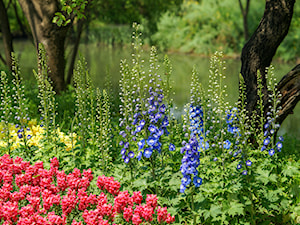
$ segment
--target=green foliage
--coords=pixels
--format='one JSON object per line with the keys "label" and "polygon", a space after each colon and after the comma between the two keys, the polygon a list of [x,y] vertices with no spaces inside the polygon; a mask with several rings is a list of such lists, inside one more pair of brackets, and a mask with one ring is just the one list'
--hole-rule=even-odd
{"label": "green foliage", "polygon": [[39,111],[40,111],[43,123],[44,128],[45,126],[46,134],[46,138],[50,143],[52,140],[52,135],[55,135],[51,132],[54,131],[56,127],[56,110],[57,106],[55,100],[55,92],[53,89],[52,82],[49,77],[48,75],[49,69],[47,65],[47,59],[45,50],[42,44],[39,44],[39,69],[37,74],[35,71],[33,71],[37,81],[39,90],[38,98],[40,99]]}
{"label": "green foliage", "polygon": [[[122,105],[120,114],[115,114],[116,118],[112,118],[111,95],[108,81],[107,90],[93,89],[85,61],[82,56],[77,64],[74,77],[75,87],[55,97],[47,75],[46,57],[41,46],[40,51],[39,71],[36,75],[39,91],[33,91],[38,95],[37,99],[29,101],[26,91],[21,82],[19,69],[15,69],[13,87],[9,85],[6,73],[1,72],[1,119],[4,124],[4,133],[17,123],[23,122],[23,130],[29,121],[20,121],[21,118],[27,117],[27,109],[34,102],[38,102],[44,126],[50,136],[42,136],[41,146],[30,146],[27,154],[23,145],[18,146],[13,151],[10,133],[5,133],[3,139],[6,144],[1,146],[2,154],[9,152],[14,156],[25,154],[31,160],[40,160],[49,162],[49,158],[56,156],[59,160],[62,168],[68,173],[75,167],[82,169],[90,168],[98,175],[113,176],[123,183],[122,190],[140,191],[144,194],[158,193],[160,205],[168,206],[169,212],[176,216],[176,224],[299,224],[300,216],[300,180],[299,141],[290,137],[286,137],[286,143],[282,148],[277,145],[273,130],[279,129],[273,120],[276,115],[278,95],[274,78],[273,68],[269,68],[267,77],[270,100],[270,107],[266,109],[262,107],[262,79],[258,77],[258,114],[261,125],[258,130],[252,128],[252,118],[248,117],[245,108],[245,85],[243,79],[240,80],[240,97],[237,107],[232,108],[226,100],[225,65],[221,53],[216,53],[212,58],[209,74],[210,80],[207,90],[201,85],[196,68],[192,71],[191,96],[190,103],[202,109],[201,125],[196,129],[199,146],[200,163],[197,169],[204,183],[197,187],[191,183],[187,185],[185,192],[179,192],[181,184],[183,158],[181,153],[183,142],[188,142],[193,132],[192,113],[189,104],[182,123],[172,116],[172,97],[170,76],[172,69],[170,62],[166,56],[164,60],[164,68],[160,69],[160,61],[155,48],[151,49],[149,63],[145,62],[141,55],[142,49],[141,34],[137,25],[134,33],[132,58],[121,62],[120,100]],[[151,123],[143,112],[148,109],[149,87],[162,88],[164,95],[163,102],[168,106],[166,112],[170,122],[167,128],[169,134],[161,137],[161,153],[154,152],[149,158],[142,157],[140,161],[132,159],[131,163],[126,164],[120,153],[121,147],[117,144],[122,140],[118,132],[125,130],[131,150],[138,154],[137,141],[148,138],[150,134],[147,126]],[[139,112],[147,125],[139,134],[130,131],[137,128],[133,126],[135,112]],[[59,123],[69,135],[71,144],[63,140],[65,136],[57,127]],[[170,141],[176,146],[174,151],[168,151]],[[266,119],[262,118],[265,109],[269,112]],[[66,109],[66,113],[62,115],[55,114]],[[270,137],[272,141],[267,145],[265,139]],[[20,119],[15,119],[12,115],[19,115]],[[36,119],[41,115],[36,111]],[[251,141],[254,136],[257,143]]]}
{"label": "green foliage", "polygon": [[[181,10],[177,13],[167,12],[162,16],[160,21],[158,24],[158,32],[153,37],[159,47],[163,49],[173,49],[185,52],[193,52],[203,54],[212,54],[218,50],[228,54],[240,51],[245,41],[243,39],[243,23],[238,1],[234,0],[220,1],[201,1],[187,0],[182,3]],[[264,6],[262,1],[251,1],[251,5],[249,15],[249,24],[250,34],[254,31],[259,22],[258,18],[262,17]]]}
{"label": "green foliage", "polygon": [[61,11],[55,13],[55,15],[53,18],[52,22],[57,24],[59,27],[64,26],[65,26],[71,23],[74,17],[76,17],[79,19],[86,18],[85,14],[85,10],[87,6],[88,2],[87,0],[60,0],[61,6]]}
{"label": "green foliage", "polygon": [[300,58],[299,57],[300,51],[297,44],[299,40],[300,36],[299,25],[300,27],[300,5],[295,3],[294,10],[292,21],[289,29],[289,33],[288,34],[279,47],[277,51],[276,56],[281,58],[282,60],[287,61],[295,61]]}

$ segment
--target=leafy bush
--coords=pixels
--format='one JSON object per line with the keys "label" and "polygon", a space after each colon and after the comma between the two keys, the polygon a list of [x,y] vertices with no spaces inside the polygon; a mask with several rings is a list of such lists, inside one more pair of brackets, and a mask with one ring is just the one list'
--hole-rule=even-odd
{"label": "leafy bush", "polygon": [[[258,72],[258,114],[249,119],[245,110],[245,89],[242,77],[240,81],[240,98],[238,103],[232,106],[226,101],[225,66],[221,53],[217,52],[211,59],[208,90],[201,85],[195,68],[192,73],[190,93],[190,100],[180,121],[173,116],[172,90],[170,79],[172,68],[167,56],[161,69],[156,49],[152,47],[148,65],[142,57],[142,42],[139,26],[135,25],[132,47],[132,59],[121,61],[120,100],[120,113],[114,115],[118,118],[111,118],[110,95],[109,91],[94,90],[83,57],[77,63],[74,91],[67,94],[68,100],[74,99],[72,115],[65,132],[61,133],[56,120],[56,107],[46,108],[50,105],[55,106],[58,98],[53,98],[53,92],[41,84],[47,85],[48,79],[42,74],[38,74],[41,113],[47,117],[47,129],[45,121],[42,128],[31,124],[33,120],[27,117],[26,97],[23,93],[22,82],[15,73],[14,87],[8,85],[6,73],[1,72],[1,104],[3,132],[3,141],[2,154],[7,153],[2,159],[0,204],[6,210],[0,210],[0,217],[7,223],[28,216],[17,210],[27,204],[44,207],[46,201],[49,205],[45,212],[28,205],[28,210],[37,210],[37,218],[63,224],[67,218],[69,225],[73,219],[87,224],[93,223],[88,219],[108,220],[104,224],[110,223],[113,217],[116,223],[129,222],[133,224],[140,224],[144,218],[149,224],[160,223],[160,219],[178,224],[298,224],[300,219],[300,192],[299,151],[295,149],[291,152],[284,147],[283,137],[275,137],[280,125],[274,123],[278,108],[278,94],[272,66],[268,71],[267,79],[270,102],[269,112],[263,112],[262,78]],[[96,199],[112,200],[115,204],[102,203],[96,210],[95,195],[89,195],[86,191],[92,178],[90,169],[94,170],[96,175],[100,176],[97,181],[98,187],[107,191],[112,197],[101,194]],[[37,196],[20,193],[21,181],[37,190]],[[132,204],[127,199],[148,194],[146,205]],[[45,170],[40,162],[33,166],[22,160],[19,155],[32,162],[41,160],[48,165],[49,160],[53,159],[49,170]],[[155,196],[159,196],[159,204],[168,207],[168,212],[176,217],[168,216],[165,208],[146,207],[156,205]],[[35,128],[39,131],[36,147],[30,144],[34,136],[32,132]],[[288,145],[298,148],[297,144],[289,140]],[[54,202],[47,202],[47,194],[51,195]],[[36,185],[43,187],[46,192],[37,189]],[[58,171],[58,160],[63,170]],[[83,213],[81,208],[90,207]],[[119,202],[125,197],[124,205]],[[64,186],[68,191],[58,189]],[[59,138],[69,136],[69,140]],[[86,204],[80,205],[83,198]],[[121,181],[122,186],[113,179]],[[18,205],[17,199],[24,205]],[[44,60],[45,56],[41,55],[40,59]],[[15,178],[15,185],[11,184]],[[15,146],[18,141],[22,143]]]}
{"label": "leafy bush", "polygon": [[[185,0],[182,5],[178,14],[168,12],[163,15],[158,25],[158,31],[153,38],[159,47],[163,49],[179,50],[185,52],[193,52],[201,54],[211,55],[216,51],[222,51],[227,54],[239,52],[245,42],[243,35],[243,24],[242,15],[239,6],[238,1],[233,0],[221,1],[203,1]],[[249,30],[251,34],[256,28],[263,13],[263,2],[259,1],[251,1],[251,5],[249,15]]]}

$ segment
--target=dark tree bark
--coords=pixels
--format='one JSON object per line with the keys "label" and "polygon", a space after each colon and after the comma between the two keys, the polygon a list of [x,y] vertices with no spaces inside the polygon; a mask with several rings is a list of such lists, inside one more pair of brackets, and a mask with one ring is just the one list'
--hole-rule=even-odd
{"label": "dark tree bark", "polygon": [[241,1],[242,0],[239,0],[239,5],[242,13],[243,19],[244,35],[245,40],[246,42],[249,38],[249,34],[248,21],[248,16],[250,5],[250,0],[246,0],[246,6],[244,7]]}
{"label": "dark tree bark", "polygon": [[78,21],[77,26],[77,31],[75,39],[75,42],[73,47],[68,71],[67,76],[66,85],[71,84],[71,79],[72,81],[74,67],[77,54],[79,47],[81,36],[83,30],[84,20],[82,19]]}
{"label": "dark tree bark", "polygon": [[[257,93],[257,71],[259,70],[262,76],[265,112],[267,111],[268,101],[268,97],[266,81],[266,68],[269,67],[278,47],[288,33],[289,28],[293,14],[293,11],[295,0],[266,0],[266,4],[264,14],[257,29],[243,48],[241,58],[242,64],[241,69],[241,73],[244,79],[246,87],[246,99],[247,103],[246,108],[248,112],[249,116],[256,112],[258,96]],[[277,123],[281,124],[286,117],[291,113],[299,100],[299,66],[297,66],[280,81],[278,88],[282,95],[281,99],[281,103],[282,108],[277,119]]]}
{"label": "dark tree bark", "polygon": [[49,76],[53,80],[53,85],[57,93],[61,92],[66,88],[65,77],[65,41],[68,30],[70,26],[64,26],[60,27],[53,23],[52,22],[55,12],[58,12],[60,8],[60,4],[58,0],[50,0],[46,1],[42,0],[19,0],[22,9],[27,19],[30,26],[36,48],[38,50],[39,43],[42,43],[44,46],[47,54],[48,60],[48,65],[50,69]]}
{"label": "dark tree bark", "polygon": [[22,33],[22,37],[26,37],[31,35],[29,34],[30,32],[25,28],[24,21],[23,22],[18,12],[17,3],[15,2],[12,3],[13,6],[16,18],[17,21],[20,29]]}
{"label": "dark tree bark", "polygon": [[[12,63],[11,54],[13,51],[12,36],[9,24],[7,13],[3,0],[0,0],[0,23],[3,39],[4,48],[5,54],[5,60],[6,64],[10,69],[11,71],[12,67]],[[3,60],[3,57],[2,58]]]}
{"label": "dark tree bark", "polygon": [[280,105],[279,105],[281,109],[279,111],[277,121],[280,125],[289,114],[293,113],[293,110],[300,99],[300,64],[299,64],[293,68],[289,73],[284,76],[278,84],[277,88],[280,92],[282,94]]}

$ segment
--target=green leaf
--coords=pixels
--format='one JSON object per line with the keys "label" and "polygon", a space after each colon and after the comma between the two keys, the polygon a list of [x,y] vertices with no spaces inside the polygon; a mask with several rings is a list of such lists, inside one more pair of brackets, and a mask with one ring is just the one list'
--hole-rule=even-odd
{"label": "green leaf", "polygon": [[139,190],[142,189],[144,189],[142,190],[146,189],[147,185],[147,183],[146,179],[138,179],[133,182],[133,187],[139,188]]}
{"label": "green leaf", "polygon": [[280,191],[281,190],[274,190],[276,191],[271,190],[267,190],[269,191],[265,192],[264,197],[271,202],[275,202],[279,199],[278,194]]}
{"label": "green leaf", "polygon": [[299,174],[299,167],[297,166],[291,165],[291,163],[288,163],[288,165],[285,165],[287,166],[283,169],[282,174],[285,176],[293,177],[295,174]]}
{"label": "green leaf", "polygon": [[244,205],[235,201],[231,202],[230,203],[230,208],[228,210],[228,214],[231,216],[239,215],[243,215],[244,213]]}
{"label": "green leaf", "polygon": [[68,14],[69,16],[71,14],[72,10],[73,9],[69,6],[66,6],[66,11]]}
{"label": "green leaf", "polygon": [[218,215],[222,213],[221,207],[218,205],[211,205],[210,211],[210,215],[214,218],[218,216]]}

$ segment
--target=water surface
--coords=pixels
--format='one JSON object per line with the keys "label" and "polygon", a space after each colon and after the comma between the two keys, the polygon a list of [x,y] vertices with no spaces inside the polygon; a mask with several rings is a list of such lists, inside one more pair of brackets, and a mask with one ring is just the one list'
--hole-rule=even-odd
{"label": "water surface", "polygon": [[[120,75],[120,61],[124,59],[131,60],[131,50],[127,48],[110,48],[95,44],[82,44],[80,47],[80,52],[86,59],[88,63],[88,67],[94,84],[97,87],[104,88],[105,79],[106,73],[110,74],[115,94],[118,90]],[[208,79],[210,62],[208,58],[193,55],[172,53],[174,54],[168,54],[173,68],[171,78],[172,79],[175,93],[174,97],[174,102],[177,108],[175,112],[179,113],[182,111],[183,105],[189,102],[189,93],[192,70],[194,66],[197,68],[201,82],[205,88],[208,86]],[[32,69],[36,69],[36,63],[37,59],[33,45],[29,42],[17,42],[15,45],[15,50],[20,62],[22,73],[26,79],[33,79]],[[228,101],[232,104],[238,99],[238,76],[240,69],[240,59],[224,59],[226,63],[226,78],[225,83],[228,87],[227,91],[228,95]],[[298,104],[293,114],[289,115],[282,125],[280,131],[280,135],[288,132],[300,138],[300,104]],[[281,77],[292,69],[294,65],[274,62],[275,72],[278,82]],[[145,51],[143,55],[147,65],[147,60],[149,60],[149,52]],[[164,53],[159,53],[159,59],[161,66],[163,63]]]}

